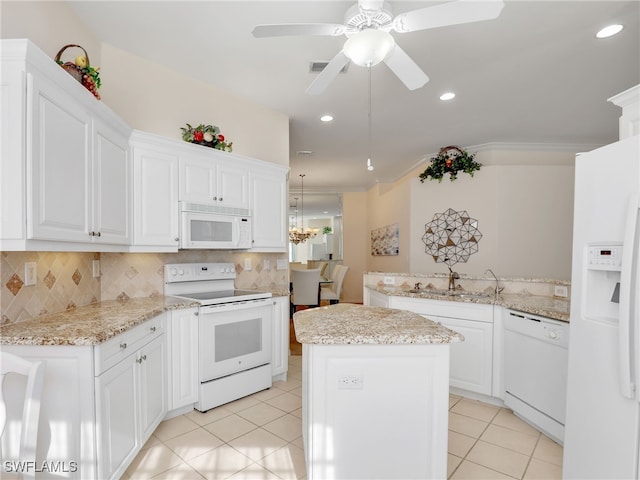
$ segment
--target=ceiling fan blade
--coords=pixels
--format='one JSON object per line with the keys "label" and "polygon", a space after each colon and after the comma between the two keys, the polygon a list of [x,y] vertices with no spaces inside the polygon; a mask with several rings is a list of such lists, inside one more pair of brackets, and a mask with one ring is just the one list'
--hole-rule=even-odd
{"label": "ceiling fan blade", "polygon": [[423,86],[429,81],[429,78],[415,62],[396,44],[396,45],[393,51],[384,61],[385,63],[393,72],[406,86],[410,90],[414,90]]}
{"label": "ceiling fan blade", "polygon": [[383,6],[384,0],[358,0],[358,4],[360,9],[363,10],[374,11],[381,10]]}
{"label": "ceiling fan blade", "polygon": [[494,19],[499,16],[504,5],[504,1],[500,0],[460,0],[442,4],[412,11],[397,15],[393,21],[393,28],[398,32],[409,32],[434,28],[451,25],[461,24]]}
{"label": "ceiling fan blade", "polygon": [[257,38],[269,37],[288,36],[310,35],[323,36],[337,36],[343,34],[345,29],[344,25],[338,24],[312,23],[307,24],[284,24],[262,25],[257,25],[252,32],[253,36]]}
{"label": "ceiling fan blade", "polygon": [[335,79],[342,69],[349,61],[348,57],[341,51],[327,64],[327,65],[318,75],[314,81],[309,86],[306,91],[306,94],[317,95],[323,92],[334,79]]}

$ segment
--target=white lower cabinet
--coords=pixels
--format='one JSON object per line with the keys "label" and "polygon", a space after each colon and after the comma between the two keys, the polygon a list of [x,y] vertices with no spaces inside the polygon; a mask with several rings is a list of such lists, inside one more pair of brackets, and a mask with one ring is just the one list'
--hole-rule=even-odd
{"label": "white lower cabinet", "polygon": [[98,474],[100,478],[121,478],[127,467],[162,420],[167,412],[166,365],[166,347],[164,335],[165,313],[94,348],[96,366],[95,390],[96,394],[96,418]]}
{"label": "white lower cabinet", "polygon": [[464,342],[450,345],[450,386],[485,395],[499,397],[502,393],[494,390],[494,354],[494,340],[493,305],[471,303],[465,302],[456,302],[393,296],[389,296],[389,307],[408,310],[422,315],[464,335]]}
{"label": "white lower cabinet", "polygon": [[198,334],[199,330],[198,321],[198,308],[175,310],[168,312],[168,333],[167,337],[168,353],[168,410],[171,412],[185,407],[192,406],[198,401]]}
{"label": "white lower cabinet", "polygon": [[289,297],[273,297],[274,312],[272,318],[272,361],[271,363],[273,380],[286,380],[288,368],[289,346],[289,321]]}

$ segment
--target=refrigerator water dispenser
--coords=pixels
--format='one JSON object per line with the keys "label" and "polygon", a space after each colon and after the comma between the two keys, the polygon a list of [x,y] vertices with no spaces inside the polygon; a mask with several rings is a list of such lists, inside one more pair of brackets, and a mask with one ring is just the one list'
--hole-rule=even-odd
{"label": "refrigerator water dispenser", "polygon": [[585,264],[585,293],[583,297],[583,313],[585,318],[616,324],[619,316],[619,305],[617,299],[620,287],[622,259],[622,243],[598,243],[586,245],[587,258]]}

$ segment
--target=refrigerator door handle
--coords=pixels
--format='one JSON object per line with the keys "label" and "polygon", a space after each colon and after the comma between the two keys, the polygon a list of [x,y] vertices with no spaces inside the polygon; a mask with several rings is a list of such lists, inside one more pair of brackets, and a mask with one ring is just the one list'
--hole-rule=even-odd
{"label": "refrigerator door handle", "polygon": [[636,385],[631,363],[636,356],[632,350],[636,343],[631,336],[633,317],[636,313],[637,292],[634,286],[638,266],[638,254],[636,248],[636,244],[638,233],[638,221],[640,205],[640,194],[634,193],[629,199],[623,247],[621,277],[620,283],[619,326],[618,330],[621,389],[623,395],[627,398],[636,398]]}

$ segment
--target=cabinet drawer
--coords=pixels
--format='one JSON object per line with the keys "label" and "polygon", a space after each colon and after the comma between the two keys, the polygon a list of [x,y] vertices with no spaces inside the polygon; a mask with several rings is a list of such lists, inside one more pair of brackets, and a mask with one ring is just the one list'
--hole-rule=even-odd
{"label": "cabinet drawer", "polygon": [[94,352],[95,376],[99,375],[110,368],[147,343],[163,333],[165,328],[164,324],[165,314],[163,313],[105,342],[94,347]]}

